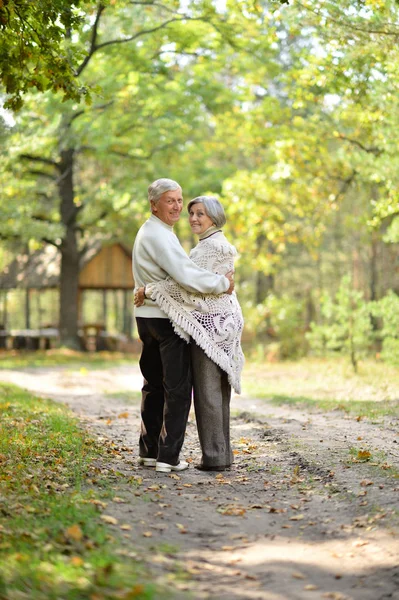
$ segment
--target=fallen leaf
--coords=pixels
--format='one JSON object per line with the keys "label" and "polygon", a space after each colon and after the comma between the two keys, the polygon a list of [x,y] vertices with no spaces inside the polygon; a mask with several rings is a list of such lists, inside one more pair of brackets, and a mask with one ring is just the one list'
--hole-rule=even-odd
{"label": "fallen leaf", "polygon": [[176,480],[180,480],[182,478],[178,475],[173,473],[168,475],[170,476],[169,477]]}
{"label": "fallen leaf", "polygon": [[126,503],[126,500],[119,497],[114,497],[112,500],[117,503]]}
{"label": "fallen leaf", "polygon": [[153,533],[152,535],[152,532],[148,531],[146,531],[141,534],[145,537],[152,537]]}
{"label": "fallen leaf", "polygon": [[352,546],[357,547],[361,547],[369,544],[370,543],[366,540],[358,540],[354,542],[353,542]]}
{"label": "fallen leaf", "polygon": [[183,534],[187,533],[187,529],[186,528],[183,524],[177,523],[176,522],[176,527],[178,528],[180,533]]}
{"label": "fallen leaf", "polygon": [[118,416],[118,418],[127,418],[129,417],[129,413],[127,412],[122,412],[124,413],[120,413]]}
{"label": "fallen leaf", "polygon": [[145,589],[144,585],[140,584],[135,584],[124,596],[125,599],[126,597],[126,600],[130,600],[143,595]]}
{"label": "fallen leaf", "polygon": [[366,450],[359,450],[356,457],[358,461],[363,461],[365,462],[370,460],[372,456],[370,452]]}
{"label": "fallen leaf", "polygon": [[246,509],[240,506],[230,505],[227,506],[218,508],[217,511],[220,513],[224,515],[233,516],[242,516],[246,513]]}
{"label": "fallen leaf", "polygon": [[308,584],[304,586],[304,590],[309,591],[315,591],[319,589],[316,585],[312,584]]}
{"label": "fallen leaf", "polygon": [[83,533],[79,525],[75,524],[66,529],[65,534],[65,536],[69,539],[73,539],[74,541],[78,541],[82,540],[83,536]]}
{"label": "fallen leaf", "polygon": [[108,504],[97,499],[90,499],[89,502],[94,505],[98,506],[102,508],[106,508],[107,505]]}
{"label": "fallen leaf", "polygon": [[293,572],[292,575],[293,578],[300,579],[306,579],[305,575],[301,574],[303,573],[297,572]]}
{"label": "fallen leaf", "polygon": [[132,529],[131,525],[127,524],[122,524],[120,527],[121,530],[130,530]]}
{"label": "fallen leaf", "polygon": [[100,517],[105,523],[114,525],[118,524],[118,520],[116,518],[109,515],[101,515]]}
{"label": "fallen leaf", "polygon": [[374,482],[370,480],[362,480],[360,483],[361,486],[366,487],[364,486],[369,486],[374,484]]}
{"label": "fallen leaf", "polygon": [[302,514],[298,514],[300,515],[295,515],[289,518],[289,520],[294,521],[298,521],[303,519],[304,517],[304,515]]}
{"label": "fallen leaf", "polygon": [[79,567],[83,565],[84,563],[83,559],[81,557],[77,556],[72,556],[70,561],[73,566]]}

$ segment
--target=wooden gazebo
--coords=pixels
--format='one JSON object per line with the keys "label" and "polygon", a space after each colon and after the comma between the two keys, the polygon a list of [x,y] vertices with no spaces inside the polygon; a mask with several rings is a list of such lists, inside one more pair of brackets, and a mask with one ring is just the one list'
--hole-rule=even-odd
{"label": "wooden gazebo", "polygon": [[[107,245],[102,242],[96,241],[90,245],[80,260],[79,287],[79,323],[84,336],[89,329],[95,329],[97,337],[100,332],[105,333],[107,328],[107,313],[109,309],[108,295],[117,292],[123,297],[119,330],[112,332],[130,338],[132,333],[132,297],[133,283],[131,250],[121,243],[115,243]],[[0,276],[0,290],[4,291],[18,289],[25,290],[25,324],[26,330],[30,330],[32,325],[31,310],[31,295],[33,291],[54,289],[59,289],[60,264],[61,260],[60,254],[54,246],[49,245],[30,254],[20,254],[5,268]],[[101,317],[94,321],[84,317],[84,306],[85,292],[96,291],[102,293],[102,303]],[[8,322],[7,306],[3,299],[3,321]],[[58,323],[51,323],[52,327],[58,327]]]}

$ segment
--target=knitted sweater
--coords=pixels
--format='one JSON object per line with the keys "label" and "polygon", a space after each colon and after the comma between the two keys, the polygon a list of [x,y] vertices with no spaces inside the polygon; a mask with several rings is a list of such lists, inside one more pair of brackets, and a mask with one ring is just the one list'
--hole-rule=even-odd
{"label": "knitted sweater", "polygon": [[[149,219],[142,225],[136,237],[132,253],[133,263],[133,275],[136,287],[146,286],[151,283],[163,280],[168,276],[172,278],[188,291],[206,294],[221,294],[229,288],[231,282],[222,274],[218,275],[197,265],[188,257],[173,231],[173,227],[168,225],[152,214]],[[147,299],[143,306],[134,308],[136,317],[157,318],[167,318],[167,316],[153,300]]]}
{"label": "knitted sweater", "polygon": [[[218,295],[211,294],[203,295],[188,292],[169,276],[167,279],[147,286],[146,292],[158,304],[171,320],[175,330],[181,337],[187,341],[192,337],[195,341],[204,351],[208,357],[227,373],[230,384],[237,393],[241,392],[241,373],[244,363],[244,357],[241,347],[241,337],[243,326],[243,318],[240,306],[235,293]],[[190,253],[191,260],[200,267],[220,273],[225,273],[234,269],[234,259],[237,253],[235,248],[231,245],[220,230],[209,237],[201,240],[198,244]]]}

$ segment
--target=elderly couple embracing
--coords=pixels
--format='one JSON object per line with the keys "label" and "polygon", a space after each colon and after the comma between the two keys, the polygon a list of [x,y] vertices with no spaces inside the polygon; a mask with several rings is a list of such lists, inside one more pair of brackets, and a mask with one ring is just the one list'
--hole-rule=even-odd
{"label": "elderly couple embracing", "polygon": [[242,314],[234,289],[233,273],[236,251],[221,232],[226,220],[223,208],[217,199],[211,196],[199,196],[188,203],[188,217],[192,232],[200,239],[188,257],[173,231],[173,226],[179,220],[183,207],[182,189],[178,183],[170,179],[163,178],[155,181],[147,188],[151,215],[138,231],[133,248],[133,272],[135,284],[135,313],[139,337],[142,343],[140,367],[144,380],[142,392],[139,463],[160,472],[182,471],[188,468],[188,463],[180,458],[193,393],[197,427],[202,453],[201,463],[195,467],[201,470],[221,471],[229,468],[233,461],[230,439],[230,406],[231,388],[240,393],[240,378],[244,360],[241,348]]}

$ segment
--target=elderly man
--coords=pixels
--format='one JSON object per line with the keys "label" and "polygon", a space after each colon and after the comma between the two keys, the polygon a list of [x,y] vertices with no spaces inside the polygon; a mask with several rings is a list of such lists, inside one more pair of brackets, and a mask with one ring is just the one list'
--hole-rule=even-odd
{"label": "elderly man", "polygon": [[[176,334],[166,314],[151,299],[146,299],[143,306],[136,307],[135,313],[138,331],[142,344],[140,367],[145,382],[142,389],[141,430],[139,443],[140,465],[153,466],[160,472],[181,471],[188,468],[187,462],[178,460],[183,443],[191,401],[192,384],[189,345]],[[178,183],[169,179],[163,178],[155,181],[148,187],[148,197],[152,214],[139,230],[133,248],[133,274],[136,287],[144,286],[170,276],[188,291],[206,294],[232,293],[234,285],[232,272],[226,276],[214,274],[197,266],[190,260],[173,232],[173,226],[179,220],[183,205],[182,189]]]}

